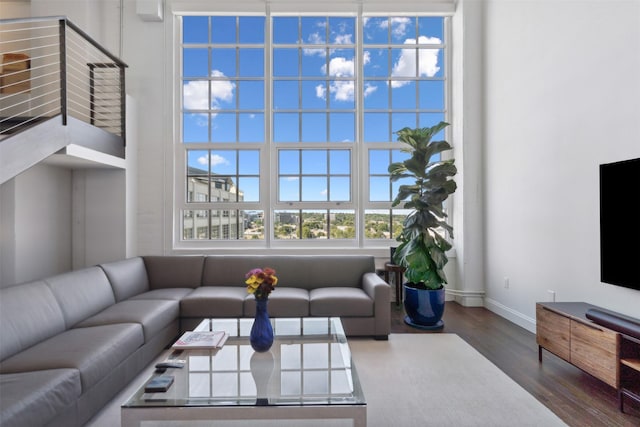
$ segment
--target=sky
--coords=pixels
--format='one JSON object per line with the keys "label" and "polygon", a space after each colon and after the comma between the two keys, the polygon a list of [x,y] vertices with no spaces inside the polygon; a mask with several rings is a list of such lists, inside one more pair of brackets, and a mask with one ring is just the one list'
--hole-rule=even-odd
{"label": "sky", "polygon": [[[315,149],[308,151],[285,147],[287,143],[335,143],[356,142],[356,17],[273,17],[273,35],[272,142],[284,145],[279,153],[278,199],[282,201],[350,201],[350,150]],[[265,84],[264,17],[241,16],[236,31],[236,17],[211,17],[211,35],[207,16],[185,16],[183,20],[183,142],[188,143],[263,143],[269,139],[265,134]],[[363,134],[360,139],[365,143],[395,141],[394,132],[404,127],[431,126],[444,119],[444,61],[442,49],[436,47],[443,41],[443,19],[436,17],[373,17],[363,19]],[[246,201],[258,201],[258,150],[194,150],[188,152],[188,165],[220,175],[238,176]],[[399,183],[390,190],[387,169],[389,162],[404,159],[398,150],[370,150],[369,155],[370,201],[391,201]]]}

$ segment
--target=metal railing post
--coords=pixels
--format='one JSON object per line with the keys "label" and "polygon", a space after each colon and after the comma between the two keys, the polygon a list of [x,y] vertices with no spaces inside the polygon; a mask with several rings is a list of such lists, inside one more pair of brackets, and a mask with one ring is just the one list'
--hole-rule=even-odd
{"label": "metal railing post", "polygon": [[61,94],[60,98],[61,104],[61,108],[62,124],[66,126],[67,124],[67,78],[66,47],[66,19],[60,19],[59,22],[60,56],[60,88]]}

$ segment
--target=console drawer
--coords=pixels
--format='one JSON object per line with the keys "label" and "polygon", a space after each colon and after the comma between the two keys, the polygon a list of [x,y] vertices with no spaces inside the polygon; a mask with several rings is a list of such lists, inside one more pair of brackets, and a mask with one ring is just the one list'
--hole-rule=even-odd
{"label": "console drawer", "polygon": [[619,371],[618,367],[619,351],[619,336],[616,332],[593,325],[588,325],[575,321],[571,321],[571,336],[570,347],[571,363],[612,386],[618,389],[619,383]]}
{"label": "console drawer", "polygon": [[570,338],[571,330],[569,318],[558,314],[537,305],[536,310],[536,336],[537,344],[565,360],[570,362]]}

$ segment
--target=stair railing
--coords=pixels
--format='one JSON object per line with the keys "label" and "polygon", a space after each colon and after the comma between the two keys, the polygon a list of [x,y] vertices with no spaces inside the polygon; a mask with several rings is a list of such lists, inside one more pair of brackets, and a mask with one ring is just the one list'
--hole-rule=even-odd
{"label": "stair railing", "polygon": [[0,139],[57,116],[61,116],[62,124],[66,125],[69,117],[91,124],[120,137],[125,144],[125,63],[113,55],[65,17],[47,17],[4,20],[0,20]]}

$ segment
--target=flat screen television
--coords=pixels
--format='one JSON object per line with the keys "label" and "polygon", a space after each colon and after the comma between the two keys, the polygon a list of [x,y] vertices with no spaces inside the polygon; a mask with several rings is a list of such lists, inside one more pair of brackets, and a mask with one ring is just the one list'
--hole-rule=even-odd
{"label": "flat screen television", "polygon": [[625,287],[640,290],[640,158],[600,165],[600,240],[601,282]]}

